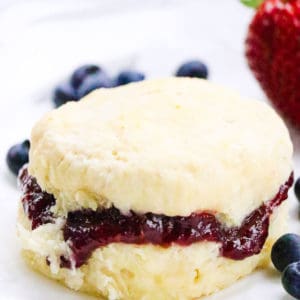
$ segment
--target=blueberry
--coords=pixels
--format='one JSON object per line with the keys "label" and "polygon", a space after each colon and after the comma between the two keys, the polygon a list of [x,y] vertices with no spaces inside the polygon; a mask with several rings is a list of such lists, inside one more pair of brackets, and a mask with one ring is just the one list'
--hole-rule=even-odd
{"label": "blueberry", "polygon": [[10,148],[7,153],[6,160],[9,169],[16,175],[18,175],[19,170],[21,169],[23,165],[27,163],[29,159],[29,152],[30,144],[29,140],[25,140],[24,142],[15,145]]}
{"label": "blueberry", "polygon": [[300,201],[300,179],[299,177],[295,183],[294,190],[294,191],[298,201]]}
{"label": "blueberry", "polygon": [[271,253],[271,258],[275,268],[281,272],[290,264],[297,261],[300,261],[300,236],[295,234],[289,233],[282,236],[277,240],[273,246]]}
{"label": "blueberry", "polygon": [[108,88],[113,86],[113,83],[111,79],[103,72],[99,72],[94,74],[93,74],[86,77],[78,89],[78,94],[79,98],[80,98],[86,95],[92,91],[98,88]]}
{"label": "blueberry", "polygon": [[292,296],[297,299],[300,299],[300,261],[299,261],[288,265],[285,269],[282,274],[282,282],[283,286],[288,293]]}
{"label": "blueberry", "polygon": [[70,83],[62,83],[55,88],[53,95],[53,101],[55,105],[55,107],[58,107],[64,104],[69,101],[73,100],[77,100],[80,98],[78,98],[76,90],[72,87]]}
{"label": "blueberry", "polygon": [[200,78],[207,79],[208,75],[208,70],[206,65],[200,61],[196,60],[192,60],[185,63],[180,66],[176,73],[176,76],[181,77],[195,77]]}
{"label": "blueberry", "polygon": [[121,72],[120,72],[115,81],[116,86],[124,85],[132,82],[136,82],[141,81],[145,79],[145,75],[143,73],[135,71],[126,70]]}
{"label": "blueberry", "polygon": [[86,77],[92,74],[94,74],[98,72],[103,72],[101,68],[99,66],[92,64],[89,64],[78,67],[71,76],[70,81],[70,82],[74,89],[77,89],[82,83]]}

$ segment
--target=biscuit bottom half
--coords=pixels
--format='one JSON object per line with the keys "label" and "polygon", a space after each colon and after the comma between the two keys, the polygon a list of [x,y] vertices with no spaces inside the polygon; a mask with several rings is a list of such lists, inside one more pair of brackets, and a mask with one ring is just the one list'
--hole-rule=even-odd
{"label": "biscuit bottom half", "polygon": [[269,234],[262,250],[259,254],[248,257],[242,260],[233,260],[219,256],[220,245],[217,243],[204,241],[187,246],[173,245],[166,248],[160,246],[148,244],[138,245],[133,244],[113,243],[95,250],[86,263],[79,268],[60,268],[59,254],[67,251],[68,246],[63,237],[59,218],[54,224],[49,223],[32,230],[31,223],[25,214],[23,208],[19,209],[18,226],[18,231],[22,246],[25,259],[31,267],[47,276],[60,282],[72,289],[89,293],[105,299],[195,299],[201,296],[208,295],[226,287],[242,277],[250,273],[256,268],[268,265],[272,245],[279,236],[285,232],[285,224],[287,217],[287,202],[285,201],[274,211],[270,218]]}

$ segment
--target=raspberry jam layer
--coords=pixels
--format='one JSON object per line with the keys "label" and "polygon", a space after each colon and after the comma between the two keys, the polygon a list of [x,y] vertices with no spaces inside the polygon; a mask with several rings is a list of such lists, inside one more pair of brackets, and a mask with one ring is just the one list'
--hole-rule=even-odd
{"label": "raspberry jam layer", "polygon": [[[196,242],[205,241],[220,243],[220,255],[236,260],[241,260],[252,255],[260,253],[268,235],[269,220],[274,208],[280,205],[287,197],[288,191],[293,183],[293,173],[286,182],[282,185],[274,198],[263,204],[247,216],[239,227],[227,227],[219,221],[213,213],[209,212],[192,213],[190,216],[184,217],[177,216],[173,217],[153,213],[139,214],[132,212],[124,215],[116,207],[94,210],[86,209],[69,212],[62,230],[64,238],[69,244],[72,251],[71,259],[76,268],[82,266],[96,249],[107,244],[119,242],[133,244],[152,244],[167,247],[174,243],[182,246],[186,246]],[[32,223],[32,230],[46,223],[55,223],[55,218],[50,210],[51,206],[55,205],[55,198],[51,195],[42,191],[36,180],[28,174],[27,169],[23,169],[19,177],[24,194],[22,200],[24,211]],[[61,256],[61,266],[69,268],[71,264],[69,259]]]}

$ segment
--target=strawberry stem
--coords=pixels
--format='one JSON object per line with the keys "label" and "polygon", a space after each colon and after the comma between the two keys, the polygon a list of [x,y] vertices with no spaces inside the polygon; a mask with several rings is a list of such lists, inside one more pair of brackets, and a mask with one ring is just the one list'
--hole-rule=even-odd
{"label": "strawberry stem", "polygon": [[249,7],[256,8],[257,8],[265,1],[263,0],[240,0],[243,4]]}

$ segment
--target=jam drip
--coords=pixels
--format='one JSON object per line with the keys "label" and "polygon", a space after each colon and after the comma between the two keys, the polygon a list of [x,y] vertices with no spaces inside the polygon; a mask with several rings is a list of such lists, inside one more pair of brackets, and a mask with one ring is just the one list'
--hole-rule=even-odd
{"label": "jam drip", "polygon": [[[291,174],[287,182],[281,186],[275,197],[259,207],[247,216],[239,227],[226,227],[210,212],[193,213],[186,217],[177,216],[173,217],[153,213],[139,214],[132,211],[126,215],[122,214],[116,207],[94,210],[86,209],[69,212],[63,230],[64,239],[68,242],[72,250],[72,260],[77,268],[83,265],[91,255],[95,249],[108,244],[117,242],[133,244],[152,244],[167,247],[174,243],[182,246],[186,246],[196,242],[205,241],[220,243],[220,255],[236,260],[241,260],[252,255],[260,253],[268,235],[269,220],[274,208],[280,205],[287,197],[287,193],[293,182],[293,174]],[[41,191],[35,179],[29,176],[25,168],[20,176],[25,195],[22,200],[25,213],[32,222],[32,230],[45,223],[53,222],[53,216],[49,209],[56,203],[53,196]],[[61,267],[71,267],[70,261],[62,256],[61,261]]]}
{"label": "jam drip", "polygon": [[23,195],[21,199],[23,207],[25,213],[32,222],[32,229],[35,229],[41,225],[49,223],[54,223],[55,221],[53,214],[50,209],[54,206],[56,202],[54,196],[43,191],[37,182],[36,179],[29,175],[27,168],[23,168],[20,172],[19,176],[19,180],[21,184]]}

